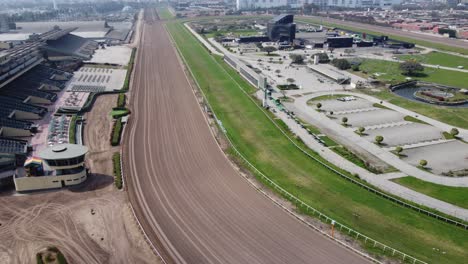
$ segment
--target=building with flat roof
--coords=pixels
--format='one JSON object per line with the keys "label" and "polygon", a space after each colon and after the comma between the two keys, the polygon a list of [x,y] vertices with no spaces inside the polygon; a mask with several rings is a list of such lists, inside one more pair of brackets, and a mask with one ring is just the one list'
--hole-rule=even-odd
{"label": "building with flat roof", "polygon": [[69,144],[60,144],[45,149],[38,153],[38,157],[33,157],[26,160],[23,168],[18,169],[14,179],[15,187],[17,191],[30,191],[65,187],[79,184],[83,182],[87,179],[87,170],[85,166],[85,156],[89,149],[83,145]]}
{"label": "building with flat roof", "polygon": [[285,41],[292,42],[295,38],[296,29],[296,25],[294,22],[294,15],[283,14],[276,17],[269,21],[267,25],[267,32],[268,38],[272,41]]}

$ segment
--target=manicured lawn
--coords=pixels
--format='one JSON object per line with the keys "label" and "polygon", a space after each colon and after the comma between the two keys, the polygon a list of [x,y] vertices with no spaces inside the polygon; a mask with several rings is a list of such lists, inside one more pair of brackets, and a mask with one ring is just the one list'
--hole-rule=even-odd
{"label": "manicured lawn", "polygon": [[459,56],[438,52],[431,52],[427,54],[417,55],[403,55],[397,56],[403,60],[414,59],[422,63],[426,64],[441,65],[439,66],[451,67],[455,68],[462,65],[465,69],[468,68],[468,58],[466,58]]}
{"label": "manicured lawn", "polygon": [[288,191],[298,196],[307,203],[329,215],[338,221],[354,228],[360,232],[423,260],[430,261],[432,254],[432,248],[440,248],[447,252],[440,260],[444,263],[463,263],[468,257],[468,241],[467,236],[468,232],[405,208],[399,206],[354,185],[332,173],[327,169],[305,155],[292,144],[256,105],[242,89],[250,94],[255,90],[233,70],[218,57],[210,56],[192,35],[178,22],[168,23],[168,28],[184,57],[217,116],[222,122],[232,142],[245,157],[260,170]]}
{"label": "manicured lawn", "polygon": [[259,35],[260,33],[259,31],[253,30],[242,30],[228,31],[218,30],[220,31],[212,32],[204,34],[207,38],[210,38],[215,36],[215,33],[219,33],[224,35],[231,34],[234,36],[238,37],[242,36],[246,36]]}
{"label": "manicured lawn", "polygon": [[391,103],[407,109],[432,118],[451,125],[463,128],[468,129],[468,108],[452,108],[440,106],[431,105],[421,102],[417,102],[409,100],[394,94],[387,90],[375,92],[369,91],[362,91],[367,94],[387,101]]}
{"label": "manicured lawn", "polygon": [[173,14],[171,13],[167,7],[158,7],[157,10],[157,12],[160,18],[163,19],[168,20],[174,18]]}
{"label": "manicured lawn", "polygon": [[[418,40],[406,37],[399,36],[398,35],[388,35],[391,39],[408,42],[414,43],[422,46],[434,48],[447,51],[450,51],[463,54],[468,54],[468,49],[454,47],[437,43],[422,40]],[[371,35],[381,36],[383,34],[381,33],[369,30],[363,30],[363,29],[345,25],[325,22],[322,21],[318,18],[305,18],[301,17],[294,20],[306,23],[310,23],[321,24],[325,26],[332,27],[358,32],[364,32]],[[346,21],[342,22],[346,24]]]}
{"label": "manicured lawn", "polygon": [[419,192],[435,198],[458,206],[464,208],[468,209],[468,188],[460,187],[453,187],[440,185],[429,182],[424,181],[417,178],[408,176],[408,177],[399,178],[392,180],[401,185],[402,185]]}
{"label": "manicured lawn", "polygon": [[[380,60],[369,59],[365,59],[360,66],[361,73],[367,72],[367,75],[377,75],[377,79],[384,81],[393,82],[393,83],[405,81],[406,76],[401,74],[401,70],[399,68],[399,63],[395,62]],[[412,79],[436,83],[463,88],[468,88],[468,82],[466,82],[467,74],[468,73],[455,71],[441,69],[431,68],[426,67],[423,72],[423,76],[417,77],[411,77]]]}

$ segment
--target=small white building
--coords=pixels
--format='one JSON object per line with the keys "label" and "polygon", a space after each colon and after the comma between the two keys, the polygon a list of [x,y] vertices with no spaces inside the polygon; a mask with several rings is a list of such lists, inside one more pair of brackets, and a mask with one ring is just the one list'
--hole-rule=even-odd
{"label": "small white building", "polygon": [[87,170],[85,166],[85,156],[89,149],[83,145],[69,144],[59,144],[45,149],[38,153],[39,158],[31,158],[26,161],[24,168],[18,170],[14,178],[15,187],[18,192],[58,188],[80,184],[87,179]]}

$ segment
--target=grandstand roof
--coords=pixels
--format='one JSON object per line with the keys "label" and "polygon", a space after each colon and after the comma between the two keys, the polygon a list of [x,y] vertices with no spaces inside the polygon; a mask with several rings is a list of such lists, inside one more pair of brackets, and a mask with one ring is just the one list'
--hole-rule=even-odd
{"label": "grandstand roof", "polygon": [[48,40],[46,46],[44,46],[44,49],[64,54],[66,55],[78,57],[84,59],[91,59],[92,55],[98,46],[97,42],[92,41],[81,37],[70,34],[67,34],[55,40]]}
{"label": "grandstand roof", "polygon": [[77,28],[76,32],[94,32],[98,31],[109,32],[110,28],[105,21],[65,21],[67,22],[61,21],[50,21],[46,22],[17,22],[16,24],[17,30],[15,31],[22,33],[43,33],[48,31],[54,28],[54,26],[58,26],[61,28],[72,28],[76,27]]}
{"label": "grandstand roof", "polygon": [[27,152],[27,142],[28,141],[5,138],[0,138],[0,153],[5,153],[22,154],[26,154]]}

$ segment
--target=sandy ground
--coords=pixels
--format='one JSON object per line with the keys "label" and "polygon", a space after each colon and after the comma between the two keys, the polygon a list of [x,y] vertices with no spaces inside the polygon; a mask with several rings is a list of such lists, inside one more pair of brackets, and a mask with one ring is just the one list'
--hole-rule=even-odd
{"label": "sandy ground", "polygon": [[111,153],[117,150],[111,147],[109,143],[111,125],[110,108],[116,104],[117,95],[107,95],[98,97],[93,109],[87,116],[87,123],[85,127],[85,143],[90,148],[87,163],[93,173],[84,184],[72,188],[20,195],[4,194],[0,199],[0,263],[34,263],[35,253],[45,246],[54,245],[60,249],[71,263],[158,263],[158,259],[151,251],[145,241],[133,217],[125,192],[118,191],[113,185]]}
{"label": "sandy ground", "polygon": [[129,197],[146,231],[152,240],[164,248],[163,254],[170,262],[185,263],[365,263],[365,259],[327,239],[295,219],[249,185],[224,155],[212,135],[177,57],[163,24],[156,20],[154,13],[148,12],[145,18],[144,32],[136,65],[131,99],[132,116],[124,141],[124,161]]}

